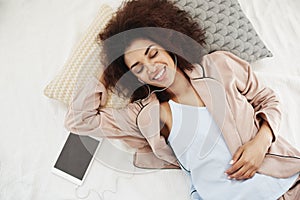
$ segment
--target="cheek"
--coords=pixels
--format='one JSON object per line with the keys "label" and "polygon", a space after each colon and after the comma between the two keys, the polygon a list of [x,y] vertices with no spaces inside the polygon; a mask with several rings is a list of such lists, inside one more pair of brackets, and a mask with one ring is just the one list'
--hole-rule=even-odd
{"label": "cheek", "polygon": [[142,80],[143,82],[147,82],[147,83],[152,81],[148,79],[150,78],[149,77],[143,73],[137,74],[132,73],[134,77],[138,79],[138,80]]}
{"label": "cheek", "polygon": [[172,84],[175,80],[175,74],[176,74],[173,69],[170,80]]}
{"label": "cheek", "polygon": [[176,69],[172,67],[169,71],[170,82],[173,83],[175,81],[176,75]]}

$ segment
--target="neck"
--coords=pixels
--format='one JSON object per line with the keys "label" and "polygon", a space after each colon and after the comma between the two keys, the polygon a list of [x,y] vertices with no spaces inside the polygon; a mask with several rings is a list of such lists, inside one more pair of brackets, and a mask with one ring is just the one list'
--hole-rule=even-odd
{"label": "neck", "polygon": [[176,102],[181,103],[185,102],[190,96],[195,94],[195,92],[190,82],[186,77],[181,70],[177,70],[175,78],[173,83],[169,86],[170,87],[166,90],[172,94],[172,98],[171,99]]}

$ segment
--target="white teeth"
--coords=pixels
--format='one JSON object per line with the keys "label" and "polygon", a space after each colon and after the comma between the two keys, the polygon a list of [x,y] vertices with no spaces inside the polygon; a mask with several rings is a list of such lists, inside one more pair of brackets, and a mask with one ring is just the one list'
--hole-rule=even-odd
{"label": "white teeth", "polygon": [[153,78],[153,79],[157,80],[158,79],[162,76],[165,70],[165,68],[162,69],[164,70],[160,70],[162,71]]}

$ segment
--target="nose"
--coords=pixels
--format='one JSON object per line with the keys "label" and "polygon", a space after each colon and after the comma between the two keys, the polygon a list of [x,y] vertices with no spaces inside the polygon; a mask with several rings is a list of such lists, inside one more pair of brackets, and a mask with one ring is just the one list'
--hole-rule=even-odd
{"label": "nose", "polygon": [[147,73],[150,74],[156,71],[157,69],[156,65],[152,63],[146,63],[145,66],[147,70]]}

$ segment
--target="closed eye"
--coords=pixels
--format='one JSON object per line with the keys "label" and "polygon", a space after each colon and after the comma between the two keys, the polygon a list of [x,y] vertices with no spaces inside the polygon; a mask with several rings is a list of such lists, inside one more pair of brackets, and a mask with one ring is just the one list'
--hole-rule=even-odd
{"label": "closed eye", "polygon": [[142,65],[139,65],[135,66],[134,72],[138,74],[142,72],[144,68],[144,66]]}
{"label": "closed eye", "polygon": [[154,58],[158,53],[158,50],[153,50],[150,54],[150,58]]}
{"label": "closed eye", "polygon": [[[146,50],[144,55],[147,56],[145,55],[149,56],[150,60],[151,59],[156,57],[158,53],[158,49],[153,47],[155,46],[154,45],[150,45]],[[138,74],[142,72],[144,68],[144,66],[142,65],[138,65],[141,63],[137,62],[135,63],[129,68],[133,69],[134,67],[134,73]]]}
{"label": "closed eye", "polygon": [[[142,72],[144,68],[144,66],[143,65],[139,65],[135,67],[135,72],[138,74]],[[158,55],[158,50],[154,50],[149,53],[149,58],[151,59],[155,57],[156,57],[157,53]]]}

